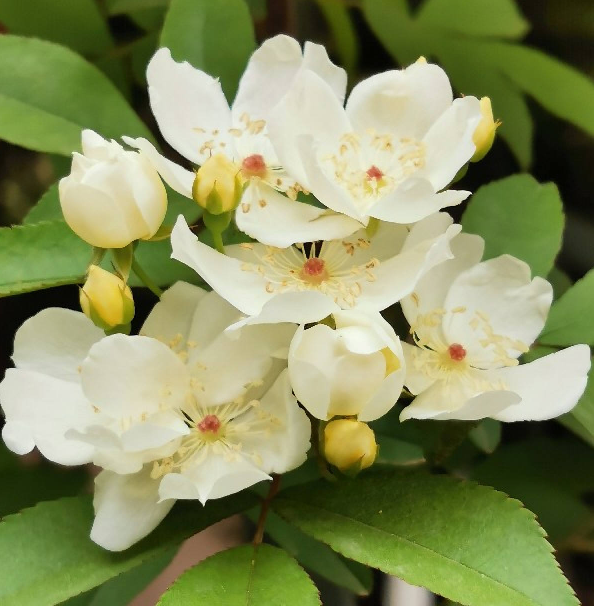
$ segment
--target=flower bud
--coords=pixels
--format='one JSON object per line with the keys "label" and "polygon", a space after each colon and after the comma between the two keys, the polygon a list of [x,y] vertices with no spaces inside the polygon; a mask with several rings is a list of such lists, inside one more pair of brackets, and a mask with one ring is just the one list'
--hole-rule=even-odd
{"label": "flower bud", "polygon": [[480,101],[481,119],[473,135],[473,143],[475,144],[476,150],[470,161],[475,162],[479,161],[488,153],[492,146],[494,141],[496,131],[501,123],[494,120],[490,98],[488,97],[482,97]]}
{"label": "flower bud", "polygon": [[192,190],[193,199],[203,208],[213,215],[217,215],[234,210],[239,204],[243,190],[241,176],[239,167],[230,160],[223,154],[217,153],[209,158],[197,171]]}
{"label": "flower bud", "polygon": [[377,445],[373,430],[365,423],[350,419],[337,419],[328,423],[324,429],[324,454],[327,461],[344,472],[356,472],[371,466],[377,456]]}
{"label": "flower bud", "polygon": [[300,327],[291,342],[288,359],[288,370],[295,395],[305,408],[316,418],[328,420],[333,416],[355,416],[361,421],[371,421],[377,419],[393,407],[402,390],[405,372],[405,364],[401,344],[393,329],[380,315],[350,311],[342,311],[332,314],[332,322],[318,324],[309,328]]}
{"label": "flower bud", "polygon": [[72,230],[80,237],[95,247],[104,248],[121,248],[138,239],[148,239],[154,235],[162,224],[167,207],[167,197],[165,188],[158,174],[145,156],[135,151],[127,151],[115,141],[107,141],[91,130],[83,130],[82,143],[83,154],[73,153],[71,173],[59,182],[60,201],[64,218]]}
{"label": "flower bud", "polygon": [[132,293],[130,289],[121,278],[95,265],[90,265],[88,272],[88,277],[83,287],[80,291],[80,303],[82,310],[96,325],[104,330],[110,330],[117,326],[129,324],[134,316],[134,305]]}

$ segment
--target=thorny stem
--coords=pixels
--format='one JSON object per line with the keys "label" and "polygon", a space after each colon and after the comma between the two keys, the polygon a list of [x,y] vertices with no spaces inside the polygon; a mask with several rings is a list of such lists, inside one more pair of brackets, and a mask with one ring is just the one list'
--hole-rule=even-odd
{"label": "thorny stem", "polygon": [[271,502],[278,492],[282,475],[273,475],[273,479],[270,486],[268,494],[262,502],[260,513],[255,534],[252,542],[255,547],[259,546],[262,542],[264,534],[264,528]]}
{"label": "thorny stem", "polygon": [[153,281],[139,264],[135,257],[132,262],[131,269],[136,275],[144,284],[152,292],[159,298],[162,296],[163,292],[155,282]]}

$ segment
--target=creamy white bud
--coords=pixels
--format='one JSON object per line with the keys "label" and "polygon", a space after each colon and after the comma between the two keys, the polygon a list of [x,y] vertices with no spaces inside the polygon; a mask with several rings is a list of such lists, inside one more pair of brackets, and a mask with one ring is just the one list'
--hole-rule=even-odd
{"label": "creamy white bud", "polygon": [[138,239],[147,239],[153,236],[162,224],[167,207],[166,191],[157,172],[143,154],[133,151],[127,151],[115,141],[107,141],[93,131],[85,130],[82,134],[82,154],[73,153],[71,173],[60,181],[59,187],[60,201],[65,220],[77,235],[94,246],[102,248],[121,248]]}
{"label": "creamy white bud", "polygon": [[300,328],[292,341],[288,358],[290,378],[294,392],[298,399],[313,416],[325,420],[338,416],[354,416],[363,421],[371,421],[383,415],[395,404],[402,390],[405,366],[400,342],[393,330],[378,314],[345,311],[333,314],[331,324],[335,325],[336,329],[322,323],[306,329]]}

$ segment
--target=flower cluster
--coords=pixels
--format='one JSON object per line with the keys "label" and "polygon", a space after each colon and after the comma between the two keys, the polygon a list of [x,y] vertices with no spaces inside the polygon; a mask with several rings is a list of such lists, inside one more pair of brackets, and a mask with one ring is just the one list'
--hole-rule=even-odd
{"label": "flower cluster", "polygon": [[[170,230],[172,257],[194,269],[213,291],[179,281],[164,293],[135,337],[113,328],[129,325],[134,309],[125,269],[117,277],[92,264],[80,298],[84,313],[49,308],[24,323],[15,337],[14,366],[0,385],[0,398],[6,418],[2,436],[9,448],[22,455],[36,447],[49,459],[66,466],[91,462],[103,469],[96,478],[93,540],[111,550],[123,550],[150,532],[178,499],[210,500],[226,496],[300,466],[308,456],[313,420],[319,456],[347,474],[372,465],[377,449],[370,423],[393,409],[403,392],[415,398],[403,408],[399,419],[534,420],[553,418],[573,408],[585,388],[590,361],[588,346],[577,345],[525,365],[517,362],[542,331],[552,300],[552,286],[520,260],[507,255],[481,262],[484,244],[481,237],[465,234],[442,209],[462,203],[471,193],[449,188],[460,172],[487,153],[496,129],[488,99],[455,98],[444,70],[421,59],[405,69],[375,75],[355,85],[345,103],[346,73],[330,61],[323,47],[277,35],[254,52],[230,107],[216,78],[172,58],[168,49],[160,49],[149,62],[147,74],[151,107],[165,141],[197,168],[192,171],[167,159],[146,139],[122,138],[135,152],[86,130],[83,134],[83,154],[74,154],[71,174],[59,184],[63,214],[73,230],[96,248],[121,250],[115,258],[124,259],[137,239],[152,239],[161,227],[167,205],[163,182],[202,207],[204,224],[212,234],[216,249],[199,240],[182,215]],[[380,313],[399,302],[411,332],[400,337]],[[224,247],[222,235],[232,219],[249,241]]]}

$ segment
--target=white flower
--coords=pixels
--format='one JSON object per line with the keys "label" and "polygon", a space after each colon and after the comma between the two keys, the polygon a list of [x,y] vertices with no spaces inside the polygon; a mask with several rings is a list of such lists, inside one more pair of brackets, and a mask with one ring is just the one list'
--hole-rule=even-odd
{"label": "white flower", "polygon": [[108,550],[122,550],[152,531],[178,498],[207,499],[220,498],[303,463],[309,446],[310,424],[291,391],[286,370],[286,355],[295,326],[252,326],[227,334],[226,327],[237,318],[237,312],[216,295],[182,282],[168,290],[148,318],[139,336],[114,335],[106,337],[82,314],[59,309],[48,309],[27,321],[16,334],[14,359],[17,369],[10,369],[0,387],[0,397],[7,419],[2,435],[10,449],[23,454],[36,446],[49,458],[59,463],[73,464],[91,461],[106,469],[98,477],[95,498],[96,520],[90,537]]}
{"label": "white flower", "polygon": [[166,191],[157,172],[144,154],[125,150],[115,141],[107,141],[91,130],[82,130],[82,154],[73,153],[71,173],[59,181],[59,194],[63,215],[70,228],[80,237],[92,245],[103,248],[122,248],[134,240],[151,238],[162,224],[167,208]]}
{"label": "white flower", "polygon": [[327,420],[334,416],[356,416],[358,420],[367,422],[377,419],[393,407],[401,393],[405,375],[405,364],[400,341],[393,329],[378,313],[372,314],[350,311],[334,312],[335,330],[324,324],[318,324],[308,328],[300,326],[291,343],[288,361],[289,375],[294,393],[303,406],[316,418]]}
{"label": "white flower", "polygon": [[526,263],[509,255],[505,255],[480,263],[484,244],[479,236],[460,234],[451,244],[456,257],[429,273],[419,282],[411,296],[402,301],[403,311],[411,326],[416,346],[403,344],[407,365],[405,384],[416,397],[402,412],[401,419],[418,418],[474,420],[489,417],[504,421],[539,420],[552,418],[571,410],[585,389],[590,362],[589,348],[584,345],[576,345],[519,367],[517,357],[526,352],[543,328],[552,300],[552,287],[546,280],[538,277],[531,280],[530,269]]}
{"label": "white flower", "polygon": [[482,116],[478,99],[469,97],[453,100],[451,87],[445,72],[434,64],[416,63],[400,71],[390,71],[370,77],[354,87],[344,110],[340,101],[322,78],[308,69],[299,73],[286,96],[279,102],[269,119],[270,138],[285,169],[328,208],[366,223],[370,217],[403,224],[416,222],[445,207],[459,204],[471,194],[466,191],[443,191],[475,152],[473,134]]}
{"label": "white flower", "polygon": [[328,241],[310,246],[298,245],[283,249],[252,243],[228,246],[224,255],[199,242],[180,216],[171,235],[172,257],[192,267],[218,293],[250,318],[244,322],[253,323],[295,322],[301,324],[318,321],[342,308],[374,312],[381,311],[410,293],[421,276],[432,267],[450,257],[449,242],[460,230],[460,225],[451,225],[452,219],[446,213],[438,213],[416,224],[410,229],[403,225],[380,224],[372,237],[362,230],[345,239]]}
{"label": "white flower", "polygon": [[[279,35],[263,43],[253,54],[242,77],[235,100],[230,107],[216,78],[194,68],[188,62],[176,63],[167,48],[159,49],[148,64],[147,75],[151,107],[163,136],[172,147],[191,162],[200,166],[214,153],[226,154],[237,165],[247,183],[242,201],[236,212],[236,221],[239,228],[249,235],[270,245],[287,246],[294,242],[339,237],[353,233],[359,226],[354,220],[309,205],[297,204],[294,200],[301,188],[282,168],[268,137],[266,124],[271,110],[286,92],[294,78],[300,71],[311,70],[324,78],[331,92],[341,103],[345,96],[346,76],[344,70],[332,64],[322,46],[307,42],[303,52],[297,41],[285,35]],[[194,174],[161,156],[146,139],[124,138],[127,143],[140,149],[149,156],[165,181],[174,189],[190,199]]]}

